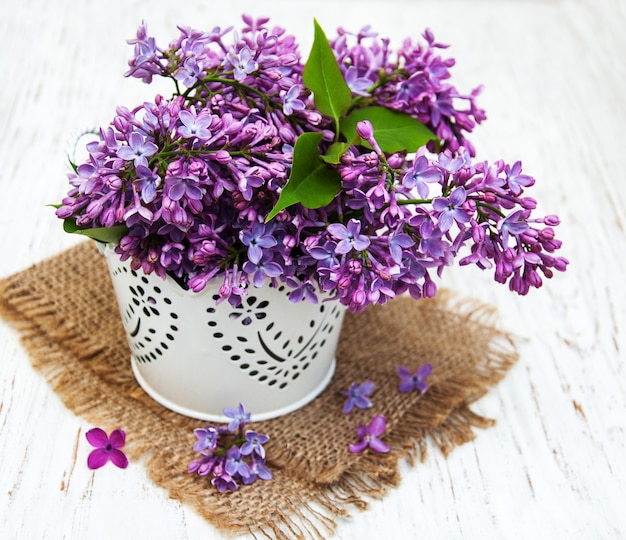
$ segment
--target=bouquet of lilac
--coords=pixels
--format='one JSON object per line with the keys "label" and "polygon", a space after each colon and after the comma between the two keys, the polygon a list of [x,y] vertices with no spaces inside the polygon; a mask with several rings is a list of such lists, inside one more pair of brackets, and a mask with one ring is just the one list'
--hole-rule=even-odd
{"label": "bouquet of lilac", "polygon": [[268,442],[269,436],[250,430],[245,430],[245,425],[250,421],[251,415],[245,411],[244,406],[240,403],[237,409],[224,409],[223,413],[231,419],[227,427],[210,425],[193,430],[196,437],[194,450],[201,454],[200,458],[189,463],[188,468],[189,473],[211,478],[211,482],[219,492],[238,489],[238,480],[245,485],[251,484],[258,479],[267,480],[272,479],[272,474],[265,464],[265,449],[263,445]]}
{"label": "bouquet of lilac", "polygon": [[249,286],[279,281],[291,288],[290,299],[317,302],[320,292],[358,312],[371,303],[382,303],[407,291],[413,298],[432,297],[437,289],[434,279],[452,262],[493,270],[496,281],[523,295],[569,264],[565,258],[553,255],[562,245],[555,237],[556,215],[535,216],[536,201],[524,193],[536,180],[523,172],[521,163],[474,161],[475,149],[466,137],[486,116],[476,103],[477,89],[464,95],[449,82],[453,59],[441,57],[443,48],[427,29],[420,44],[407,39],[397,51],[367,27],[355,35],[341,29],[330,42],[317,22],[311,53],[303,64],[294,38],[280,28],[269,28],[267,19],[244,18],[240,30],[214,28],[210,33],[181,27],[178,39],[161,49],[142,24],[131,44],[135,47],[127,74],[149,83],[156,76],[171,79],[175,91],[170,98],[160,96],[133,109],[119,107],[110,125],[100,130],[99,139],[86,146],[90,157],[70,174],[71,189],[56,211],[66,230],[114,244],[122,260],[131,259],[132,268],[175,278],[183,287],[200,292],[210,280],[219,279],[219,299],[238,305]]}

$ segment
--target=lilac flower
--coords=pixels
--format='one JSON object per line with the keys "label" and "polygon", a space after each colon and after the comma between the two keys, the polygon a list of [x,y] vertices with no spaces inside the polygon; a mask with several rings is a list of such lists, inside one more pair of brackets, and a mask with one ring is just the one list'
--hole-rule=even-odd
{"label": "lilac flower", "polygon": [[420,366],[415,373],[411,372],[408,368],[401,366],[397,366],[397,372],[401,379],[399,387],[400,392],[406,393],[414,390],[415,389],[419,390],[422,394],[426,392],[428,387],[426,380],[432,372],[432,364],[427,363]]}
{"label": "lilac flower", "polygon": [[148,204],[155,200],[157,193],[157,189],[161,183],[161,178],[154,172],[147,167],[140,165],[136,167],[137,175],[137,179],[136,183],[137,187],[140,191],[141,197],[144,203]]}
{"label": "lilac flower", "polygon": [[524,187],[528,187],[534,185],[534,179],[529,176],[521,174],[522,170],[522,165],[520,161],[516,161],[512,166],[506,165],[505,169],[506,179],[509,187],[514,195],[519,195]]}
{"label": "lilac flower", "polygon": [[400,264],[402,263],[402,258],[403,250],[410,248],[415,245],[415,241],[406,233],[397,233],[389,237],[389,250],[392,258],[395,263]]}
{"label": "lilac flower", "polygon": [[200,187],[198,179],[191,176],[183,176],[183,172],[180,176],[171,176],[166,178],[166,184],[168,188],[167,194],[172,201],[179,201],[185,197],[192,200],[201,200],[205,191]]}
{"label": "lilac flower", "polygon": [[250,467],[246,461],[244,461],[244,456],[239,447],[235,445],[230,448],[227,452],[224,467],[225,472],[232,478],[239,476],[244,479],[245,479],[251,475]]}
{"label": "lilac flower", "polygon": [[202,80],[207,75],[201,63],[199,63],[195,57],[191,57],[186,59],[184,63],[175,74],[174,76],[176,80],[182,81],[183,85],[187,87],[192,87],[197,82]]}
{"label": "lilac flower", "polygon": [[227,408],[223,408],[223,414],[231,420],[228,426],[229,430],[234,432],[238,430],[242,430],[243,426],[250,421],[251,417],[250,413],[246,412],[244,408],[243,404],[240,403],[237,409]]}
{"label": "lilac flower", "polygon": [[232,490],[233,491],[237,490],[237,484],[235,481],[227,472],[223,471],[218,475],[214,476],[211,483],[217,488],[218,492],[222,493],[228,490]]}
{"label": "lilac flower", "polygon": [[442,175],[440,170],[433,166],[425,156],[418,156],[414,162],[413,167],[404,176],[402,182],[404,186],[410,189],[416,188],[419,196],[424,199],[428,197],[429,193],[429,183],[434,183],[442,181]]}
{"label": "lilac flower", "polygon": [[252,282],[255,287],[261,287],[265,282],[266,277],[276,278],[283,274],[284,270],[279,263],[273,261],[273,256],[271,252],[265,251],[258,263],[254,263],[250,260],[246,261],[243,266],[243,271],[252,277]]}
{"label": "lilac flower", "polygon": [[355,453],[360,453],[368,447],[377,452],[382,453],[389,452],[390,448],[382,441],[378,438],[384,433],[386,426],[386,418],[382,415],[378,415],[373,418],[368,426],[361,424],[358,426],[357,431],[358,442],[350,444],[350,452]]}
{"label": "lilac flower", "polygon": [[466,191],[462,186],[453,190],[449,198],[443,197],[438,197],[433,200],[433,209],[439,213],[438,218],[438,227],[444,232],[448,231],[456,220],[457,223],[466,223],[470,221],[471,217],[463,207],[466,200]]}
{"label": "lilac flower", "polygon": [[277,240],[271,235],[271,229],[262,223],[256,222],[252,227],[252,229],[246,229],[240,232],[240,239],[244,246],[248,246],[248,258],[252,263],[257,264],[261,261],[264,249],[273,247],[277,245]]}
{"label": "lilac flower", "polygon": [[238,182],[238,186],[241,193],[243,197],[246,201],[250,201],[254,195],[255,189],[260,187],[264,184],[264,180],[259,176],[255,174],[249,174],[247,175],[241,175]]}
{"label": "lilac flower", "polygon": [[196,138],[202,140],[207,140],[212,136],[211,131],[207,128],[211,125],[212,119],[211,115],[207,112],[204,111],[197,115],[194,107],[189,110],[181,110],[179,117],[183,125],[178,128],[180,135],[186,138]]}
{"label": "lilac flower", "polygon": [[370,240],[364,235],[360,235],[361,223],[355,219],[351,219],[348,223],[347,227],[340,223],[335,223],[328,226],[327,229],[330,235],[339,241],[335,249],[335,253],[339,254],[343,254],[347,253],[353,249],[356,251],[361,251],[367,249],[370,244]]}
{"label": "lilac flower", "polygon": [[[260,459],[252,455],[250,469],[251,474],[250,478],[255,478],[257,477],[263,480],[272,480],[272,474],[270,470],[266,465],[264,459]],[[244,479],[244,484],[246,481]]]}
{"label": "lilac flower", "polygon": [[137,38],[126,41],[130,44],[135,45],[133,58],[128,61],[130,68],[125,74],[126,77],[131,76],[140,78],[146,83],[151,83],[153,75],[161,74],[163,70],[158,58],[159,49],[156,46],[156,40],[152,37],[148,37],[146,24],[143,20],[137,32]]}
{"label": "lilac flower", "polygon": [[305,103],[299,98],[301,91],[300,85],[293,85],[283,96],[283,111],[286,116],[292,115],[294,111],[300,111],[305,109]]}
{"label": "lilac flower", "polygon": [[188,466],[188,473],[191,474],[197,473],[201,476],[208,476],[212,471],[215,466],[222,458],[221,456],[217,456],[213,454],[209,453],[207,454],[203,454],[199,459],[191,461]]}
{"label": "lilac flower", "polygon": [[497,226],[502,235],[502,244],[505,249],[508,245],[509,235],[517,236],[527,231],[529,226],[526,220],[524,219],[525,215],[525,211],[521,210],[517,210],[499,221],[498,226]]}
{"label": "lilac flower", "polygon": [[335,267],[338,263],[337,259],[335,256],[335,249],[336,245],[334,242],[330,242],[322,246],[320,245],[313,246],[308,249],[310,256],[318,262],[317,264],[321,267]]}
{"label": "lilac flower", "polygon": [[246,441],[241,447],[241,451],[242,455],[250,455],[255,454],[261,458],[265,458],[265,450],[262,445],[266,443],[269,439],[268,435],[260,434],[250,430],[245,433],[245,437]]}
{"label": "lilac flower", "polygon": [[231,52],[226,55],[226,59],[234,69],[234,76],[237,81],[243,81],[247,75],[256,71],[259,67],[258,63],[252,58],[252,52],[249,47],[245,46],[237,53]]}
{"label": "lilac flower", "polygon": [[115,465],[120,468],[125,468],[129,465],[126,455],[119,449],[125,445],[125,432],[120,429],[114,430],[109,437],[103,429],[96,427],[86,432],[86,437],[91,446],[96,448],[89,453],[87,464],[90,469],[97,469],[103,466],[110,460]]}
{"label": "lilac flower", "polygon": [[348,86],[353,93],[358,95],[365,96],[369,95],[367,91],[373,86],[373,81],[365,77],[360,77],[358,68],[354,66],[350,66],[345,73],[345,80]]}
{"label": "lilac flower", "polygon": [[367,381],[360,384],[356,383],[352,383],[347,391],[342,391],[342,394],[348,398],[345,402],[343,409],[343,414],[349,414],[355,406],[358,408],[363,409],[371,407],[372,403],[368,396],[374,391],[375,385],[372,381]]}
{"label": "lilac flower", "polygon": [[438,137],[415,154],[382,152],[370,122],[357,122],[356,130],[368,143],[356,142],[345,151],[338,163],[324,165],[340,174],[340,190],[328,204],[317,209],[293,204],[265,223],[293,172],[294,150],[299,134],[317,132],[323,135],[318,150],[324,155],[337,137],[333,120],[316,109],[314,97],[305,87],[297,40],[280,28],[269,27],[267,20],[244,17],[242,28],[215,29],[209,32],[180,27],[178,37],[161,49],[142,24],[131,44],[134,49],[127,74],[150,82],[154,75],[177,82],[174,93],[132,108],[118,107],[110,125],[100,129],[95,140],[86,145],[89,157],[69,174],[69,190],[55,214],[62,220],[71,220],[87,235],[90,229],[123,225],[128,231],[117,244],[116,252],[134,268],[174,278],[193,292],[202,291],[213,279],[222,281],[216,303],[228,301],[236,310],[251,285],[262,286],[269,278],[290,288],[290,301],[321,301],[320,292],[356,312],[406,292],[416,298],[431,297],[437,290],[435,279],[465,251],[458,264],[472,264],[492,272],[494,280],[522,295],[567,267],[568,261],[554,253],[562,247],[553,230],[559,219],[536,217],[536,201],[522,194],[535,180],[523,173],[521,163],[472,161],[475,152],[467,137],[486,115],[477,103],[480,87],[464,93],[452,82],[453,59],[443,55],[444,48],[428,30],[417,42],[406,38],[397,49],[368,28],[355,33],[342,30],[329,44],[351,91],[368,99],[354,101],[354,110],[370,105],[398,111],[420,121]]}
{"label": "lilac flower", "polygon": [[81,165],[77,168],[76,175],[72,175],[72,185],[78,187],[79,192],[86,195],[90,194],[100,187],[102,180],[95,166],[89,163],[86,163]]}
{"label": "lilac flower", "polygon": [[292,285],[293,289],[289,294],[288,298],[291,303],[297,303],[305,299],[311,303],[317,304],[319,300],[316,294],[315,286],[309,281],[299,282],[296,280],[290,278],[286,278],[285,282]]}
{"label": "lilac flower", "polygon": [[194,450],[202,454],[200,458],[190,462],[188,466],[188,473],[203,476],[213,475],[211,482],[220,493],[229,490],[237,490],[239,480],[245,485],[253,483],[257,478],[268,480],[272,478],[272,474],[265,464],[265,450],[263,446],[270,438],[265,435],[248,429],[244,437],[243,428],[250,419],[250,414],[246,413],[243,405],[239,404],[238,409],[224,409],[223,413],[232,420],[227,428],[211,426],[194,430],[197,440],[194,446]]}
{"label": "lilac flower", "polygon": [[368,120],[358,121],[355,128],[357,135],[363,139],[369,142],[374,136],[374,129],[372,123]]}
{"label": "lilac flower", "polygon": [[216,448],[219,436],[219,432],[217,428],[213,426],[207,426],[204,428],[200,428],[193,430],[198,440],[193,447],[196,452],[211,452]]}
{"label": "lilac flower", "polygon": [[134,161],[135,166],[141,165],[146,166],[148,165],[147,158],[151,156],[157,152],[158,148],[153,142],[147,140],[139,133],[133,131],[128,141],[128,146],[121,146],[117,151],[117,155],[122,159],[129,161]]}

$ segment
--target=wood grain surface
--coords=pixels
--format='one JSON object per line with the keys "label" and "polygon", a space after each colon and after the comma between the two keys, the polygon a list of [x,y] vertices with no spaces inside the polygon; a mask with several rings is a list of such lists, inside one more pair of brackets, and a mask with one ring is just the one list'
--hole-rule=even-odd
{"label": "wood grain surface", "polygon": [[[335,0],[230,2],[141,0],[3,0],[0,4],[0,277],[11,275],[80,241],[64,233],[48,204],[58,201],[66,190],[66,147],[79,129],[107,124],[119,104],[132,106],[169,89],[122,78],[131,49],[125,42],[143,19],[163,44],[175,36],[177,24],[209,29],[238,23],[241,12],[267,16],[299,37],[305,55],[311,42],[313,16],[329,32],[339,25],[354,30],[368,24],[397,43],[406,36],[418,37],[429,26],[457,60],[453,73],[458,87],[467,90],[484,83],[481,103],[490,117],[472,137],[482,159],[523,160],[526,171],[539,180],[533,190],[543,213],[558,213],[564,221],[559,231],[571,268],[525,298],[516,296],[477,270],[451,268],[441,283],[463,295],[477,297],[499,308],[501,327],[520,336],[520,361],[503,382],[475,406],[476,411],[498,421],[445,459],[432,448],[425,464],[402,465],[403,482],[383,499],[340,523],[336,539],[411,538],[444,539],[608,539],[626,537],[626,377],[624,365],[626,310],[624,271],[626,267],[626,192],[624,167],[626,111],[626,4],[624,0],[445,1]],[[213,527],[148,481],[140,462],[123,471],[110,466],[92,473],[85,464],[90,448],[83,435],[90,426],[67,410],[32,367],[15,331],[0,320],[0,539],[210,539],[222,537]]]}

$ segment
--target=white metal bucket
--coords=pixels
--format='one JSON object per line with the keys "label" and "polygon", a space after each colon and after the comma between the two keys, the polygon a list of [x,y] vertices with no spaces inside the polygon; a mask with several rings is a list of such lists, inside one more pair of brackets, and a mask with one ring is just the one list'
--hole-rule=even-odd
{"label": "white metal bucket", "polygon": [[228,421],[222,412],[222,408],[236,408],[240,402],[256,421],[280,416],[300,408],[316,397],[330,381],[335,367],[335,353],[345,309],[339,302],[321,302],[316,305],[305,301],[295,304],[288,301],[289,288],[284,286],[255,288],[251,286],[240,307],[234,308],[227,302],[216,304],[217,292],[222,280],[211,281],[201,293],[184,290],[172,278],[162,279],[155,275],[132,270],[128,261],[121,262],[112,245],[99,245],[107,261],[131,352],[132,367],[138,383],[155,400],[171,410],[194,418],[216,422]]}

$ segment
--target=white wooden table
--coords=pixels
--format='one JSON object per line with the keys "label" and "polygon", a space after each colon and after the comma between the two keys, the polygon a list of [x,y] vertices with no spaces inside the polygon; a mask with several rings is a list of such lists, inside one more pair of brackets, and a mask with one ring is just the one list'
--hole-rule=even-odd
{"label": "white wooden table", "polygon": [[[2,0],[0,7],[0,277],[7,276],[75,244],[79,240],[63,233],[48,204],[59,200],[66,190],[64,149],[68,138],[80,127],[107,124],[118,104],[132,105],[153,97],[156,89],[122,77],[131,48],[126,44],[143,17],[163,43],[174,37],[176,23],[208,29],[238,22],[241,11],[268,16],[300,37],[307,55],[314,16],[328,32],[341,25],[354,30],[368,24],[397,41],[431,26],[438,40],[452,44],[450,54],[457,58],[456,84],[465,90],[484,83],[482,102],[490,118],[472,137],[483,159],[524,160],[525,170],[539,179],[533,191],[545,213],[559,213],[564,221],[559,231],[571,269],[526,298],[517,297],[478,271],[451,269],[442,283],[461,293],[480,297],[500,310],[502,327],[525,337],[520,362],[492,392],[475,406],[478,412],[498,420],[496,427],[480,432],[475,441],[455,450],[447,460],[433,450],[425,464],[403,468],[403,483],[366,511],[340,523],[336,538],[594,539],[626,538],[626,389],[624,355],[626,348],[626,298],[622,275],[626,266],[624,147],[626,142],[626,4],[625,0],[533,1],[321,1],[298,2],[259,0],[255,2],[190,0],[179,2],[127,0]],[[87,468],[86,422],[70,413],[31,366],[15,331],[0,321],[0,539],[172,539],[221,538],[220,533],[148,480],[140,463],[133,463],[124,471],[109,466],[94,473]]]}

